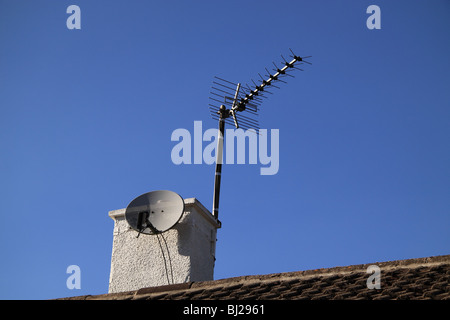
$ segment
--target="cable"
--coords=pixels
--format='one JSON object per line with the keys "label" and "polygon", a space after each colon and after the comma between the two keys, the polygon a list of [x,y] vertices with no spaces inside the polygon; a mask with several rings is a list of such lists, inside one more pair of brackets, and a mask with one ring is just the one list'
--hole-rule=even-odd
{"label": "cable", "polygon": [[162,234],[161,235],[161,236],[164,241],[166,248],[169,261],[171,274],[172,281],[172,285],[174,283],[173,270],[173,269],[170,256],[169,251],[169,250],[166,240]]}
{"label": "cable", "polygon": [[[161,242],[159,238],[159,234],[156,234],[156,236],[158,240],[163,257],[166,274],[167,280],[168,280],[168,284],[171,284],[170,282],[169,275],[166,258],[164,252],[164,250],[162,246]],[[166,242],[166,246],[168,254],[169,254],[168,247],[167,249],[167,244]],[[172,274],[172,283],[173,285],[173,272]],[[163,236],[161,235],[163,237],[164,243],[165,241],[165,240]],[[169,257],[169,262],[170,260],[170,255]],[[171,263],[170,261],[170,265],[171,267]]]}

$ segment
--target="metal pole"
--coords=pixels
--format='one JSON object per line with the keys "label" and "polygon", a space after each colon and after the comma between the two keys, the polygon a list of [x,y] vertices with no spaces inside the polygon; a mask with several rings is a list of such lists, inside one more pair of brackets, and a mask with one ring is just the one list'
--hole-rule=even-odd
{"label": "metal pole", "polygon": [[219,122],[218,139],[216,157],[215,183],[214,187],[213,208],[213,216],[218,219],[219,208],[219,204],[220,188],[222,167],[223,157],[223,146],[224,134],[225,118],[228,116],[224,114],[227,111],[224,105],[221,105],[219,113],[220,115]]}
{"label": "metal pole", "polygon": [[237,86],[235,93],[235,94],[232,106],[230,112],[233,118],[234,122],[236,128],[239,128],[239,125],[236,116],[236,112],[235,108],[237,107],[237,101],[240,88],[240,83],[238,83]]}
{"label": "metal pole", "polygon": [[235,110],[239,93],[240,87],[240,83],[238,83],[235,93],[231,109],[229,110],[226,109],[225,105],[221,105],[219,111],[219,122],[218,139],[216,159],[215,184],[214,188],[213,205],[213,216],[218,220],[219,206],[220,188],[222,167],[223,157],[223,149],[224,133],[225,119],[232,115],[236,128],[240,128],[239,127],[236,117]]}

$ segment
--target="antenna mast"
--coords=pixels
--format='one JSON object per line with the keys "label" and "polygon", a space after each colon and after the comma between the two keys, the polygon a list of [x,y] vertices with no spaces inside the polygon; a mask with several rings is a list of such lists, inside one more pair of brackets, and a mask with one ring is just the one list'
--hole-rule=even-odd
{"label": "antenna mast", "polygon": [[[210,92],[213,96],[209,97],[213,102],[209,104],[212,118],[219,121],[216,158],[215,180],[213,202],[213,215],[218,220],[219,206],[220,188],[223,158],[223,149],[224,131],[225,123],[233,125],[237,128],[250,129],[257,131],[259,126],[258,120],[252,117],[256,116],[262,102],[262,98],[266,98],[265,93],[273,94],[266,90],[268,86],[280,89],[272,83],[278,81],[285,83],[286,81],[279,79],[286,76],[295,77],[287,72],[293,69],[304,71],[293,64],[298,62],[312,64],[304,58],[310,58],[311,56],[300,57],[295,55],[290,48],[293,58],[289,63],[281,54],[283,67],[280,70],[274,62],[275,70],[276,71],[273,75],[266,69],[268,78],[264,79],[259,73],[262,82],[258,85],[252,80],[253,84],[255,85],[254,90],[246,84],[246,88],[239,83],[235,83],[216,77],[217,81],[213,81],[212,91]],[[247,111],[247,115],[239,115],[239,122],[237,118],[237,112],[242,112]],[[230,117],[234,118],[231,123]],[[220,102],[220,106],[216,105]],[[230,85],[237,87],[231,87]]]}

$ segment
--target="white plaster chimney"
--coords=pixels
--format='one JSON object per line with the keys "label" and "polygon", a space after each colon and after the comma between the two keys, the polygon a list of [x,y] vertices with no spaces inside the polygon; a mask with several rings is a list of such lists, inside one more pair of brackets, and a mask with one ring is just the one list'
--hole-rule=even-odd
{"label": "white plaster chimney", "polygon": [[114,210],[109,212],[109,216],[114,220],[113,243],[109,284],[109,293],[121,292],[135,290],[142,288],[194,281],[204,281],[213,280],[216,240],[216,231],[221,225],[204,206],[195,198],[184,199],[185,207],[184,212],[180,220],[172,229],[157,235],[150,235],[142,234],[137,238],[137,232],[130,227],[125,218],[125,209]]}

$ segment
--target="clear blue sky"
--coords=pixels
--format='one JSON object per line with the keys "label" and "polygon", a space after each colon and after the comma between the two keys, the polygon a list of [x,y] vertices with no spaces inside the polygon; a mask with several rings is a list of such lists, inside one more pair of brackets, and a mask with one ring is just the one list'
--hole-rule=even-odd
{"label": "clear blue sky", "polygon": [[[43,299],[108,292],[113,223],[107,211],[123,208],[138,195],[153,190],[173,190],[185,198],[196,197],[208,208],[212,207],[214,165],[176,165],[171,162],[172,132],[179,127],[193,131],[194,120],[202,120],[204,129],[217,127],[208,112],[209,91],[214,75],[236,82],[248,82],[292,49],[299,55],[312,55],[311,63],[263,103],[259,118],[262,128],[280,130],[280,168],[276,176],[259,175],[260,164],[225,165],[223,169],[220,218],[223,226],[218,233],[215,278],[274,273],[450,254],[450,1],[260,1],[24,1],[0,0],[0,212],[1,216],[0,249],[0,299]],[[75,264],[81,267],[81,290],[66,289],[66,267]],[[81,7],[81,30],[66,29],[67,9],[72,3]],[[381,30],[368,30],[366,8],[373,3],[381,8]]]}

